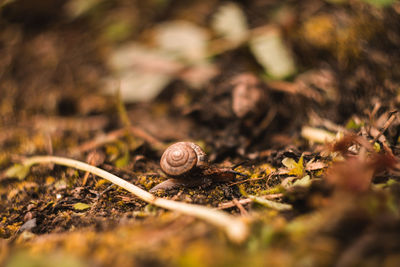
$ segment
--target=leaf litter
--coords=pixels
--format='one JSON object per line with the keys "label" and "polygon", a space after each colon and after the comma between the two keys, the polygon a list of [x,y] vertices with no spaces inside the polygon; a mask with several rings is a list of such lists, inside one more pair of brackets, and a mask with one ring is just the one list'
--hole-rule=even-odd
{"label": "leaf litter", "polygon": [[[392,1],[348,1],[256,2],[245,5],[215,1],[127,3],[117,0],[110,6],[103,1],[73,1],[65,6],[43,1],[34,6],[24,1],[7,1],[0,8],[2,14],[0,36],[2,60],[0,64],[0,263],[10,267],[25,264],[51,266],[60,261],[66,266],[112,265],[231,266],[376,265],[397,266],[399,262],[399,176],[398,153],[399,130],[398,105],[399,71],[394,67],[400,63],[398,26],[400,15],[398,4]],[[203,221],[149,205],[122,189],[92,174],[50,164],[25,167],[19,163],[34,155],[58,155],[85,161],[118,176],[142,189],[148,190],[167,179],[158,166],[159,158],[168,143],[186,140],[202,143],[212,163],[247,175],[225,183],[213,183],[192,188],[180,188],[157,193],[160,198],[219,209],[251,226],[249,236],[241,245],[233,245],[222,231]],[[120,89],[120,98],[107,88]]]}

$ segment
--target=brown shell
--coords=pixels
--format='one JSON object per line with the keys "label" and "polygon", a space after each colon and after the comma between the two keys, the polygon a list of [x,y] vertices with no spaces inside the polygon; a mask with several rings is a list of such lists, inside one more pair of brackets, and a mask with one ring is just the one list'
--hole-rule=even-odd
{"label": "brown shell", "polygon": [[163,172],[172,177],[176,177],[183,176],[189,173],[198,167],[205,166],[207,163],[207,157],[203,150],[197,145],[193,143],[189,142],[178,142],[168,147],[163,154],[160,161],[160,165]]}

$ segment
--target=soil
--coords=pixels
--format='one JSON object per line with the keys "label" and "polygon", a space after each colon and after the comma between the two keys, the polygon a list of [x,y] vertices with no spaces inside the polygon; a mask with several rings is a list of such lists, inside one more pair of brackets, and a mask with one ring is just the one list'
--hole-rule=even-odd
{"label": "soil", "polygon": [[[108,62],[113,51],[132,41],[154,47],[154,28],[166,22],[182,19],[211,31],[212,16],[225,1],[98,1],[82,13],[72,13],[72,5],[83,5],[83,1],[34,1],[15,0],[0,4],[0,179],[0,266],[213,266],[398,266],[400,262],[400,181],[399,148],[400,122],[397,110],[400,104],[400,5],[396,0],[380,7],[377,1],[234,1],[245,15],[253,35],[269,27],[277,28],[296,65],[296,72],[275,80],[267,72],[246,43],[214,51],[207,59],[219,70],[197,89],[186,78],[190,72],[200,80],[202,73],[185,61],[179,62],[183,67],[173,72],[171,62],[162,61],[171,72],[171,80],[153,99],[127,102],[123,95],[105,95],[103,80],[114,73]],[[148,204],[118,186],[91,174],[53,164],[34,165],[28,174],[18,178],[9,175],[8,170],[25,159],[37,155],[58,155],[83,161],[112,173],[147,191],[169,178],[161,170],[159,163],[163,151],[171,144],[180,141],[196,142],[207,154],[212,170],[229,169],[239,174],[208,180],[203,184],[193,183],[155,192],[159,197],[216,208],[243,219],[250,227],[249,237],[240,244],[233,244],[222,231],[207,222]],[[117,33],[108,31],[112,23],[123,23],[128,30]],[[154,60],[138,67],[159,67]],[[218,43],[218,36],[214,32],[209,45]]]}

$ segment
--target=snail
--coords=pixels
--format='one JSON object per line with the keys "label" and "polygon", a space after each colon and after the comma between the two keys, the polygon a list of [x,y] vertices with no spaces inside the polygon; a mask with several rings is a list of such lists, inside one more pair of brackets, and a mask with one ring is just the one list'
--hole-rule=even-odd
{"label": "snail", "polygon": [[166,149],[163,154],[160,161],[160,166],[162,170],[170,179],[167,180],[157,185],[150,190],[152,192],[162,189],[167,190],[176,188],[181,186],[192,187],[202,185],[208,185],[215,181],[226,181],[233,180],[238,175],[244,175],[227,168],[219,168],[210,164],[207,155],[197,144],[190,142],[179,142],[174,144],[173,144]]}
{"label": "snail", "polygon": [[163,154],[160,161],[160,167],[164,173],[171,177],[182,177],[194,172],[199,169],[204,168],[208,166],[208,161],[206,153],[201,149],[201,147],[191,142],[178,142],[168,147]]}

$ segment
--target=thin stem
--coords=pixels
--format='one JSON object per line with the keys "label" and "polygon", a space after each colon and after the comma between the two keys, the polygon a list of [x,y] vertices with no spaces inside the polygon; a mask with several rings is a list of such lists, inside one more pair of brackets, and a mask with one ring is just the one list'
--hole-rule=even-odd
{"label": "thin stem", "polygon": [[184,203],[157,197],[146,191],[108,172],[94,166],[75,160],[67,158],[52,156],[34,156],[23,161],[24,166],[30,166],[43,163],[53,163],[89,172],[105,179],[119,186],[132,193],[143,201],[159,207],[175,211],[202,219],[224,229],[228,237],[232,241],[238,243],[242,242],[247,238],[248,232],[248,228],[245,222],[240,219],[217,210],[194,204]]}

